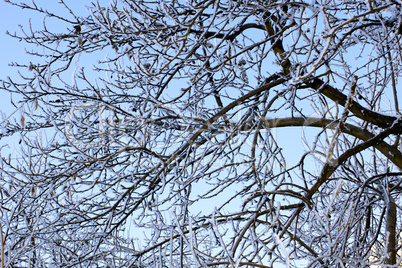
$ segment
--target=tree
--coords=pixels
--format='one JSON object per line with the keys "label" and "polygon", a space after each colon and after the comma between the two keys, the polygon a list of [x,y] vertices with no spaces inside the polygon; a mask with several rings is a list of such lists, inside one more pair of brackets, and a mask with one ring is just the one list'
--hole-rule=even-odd
{"label": "tree", "polygon": [[[1,143],[8,141],[7,137],[20,137],[20,156],[2,149],[1,166],[1,225],[4,238],[2,264],[8,267],[279,267],[367,267],[373,264],[393,265],[399,263],[400,209],[402,154],[399,146],[402,123],[399,109],[397,84],[401,66],[401,1],[265,1],[255,0],[197,1],[112,0],[108,6],[99,1],[90,4],[85,15],[79,7],[60,0],[60,9],[48,10],[37,4],[16,3],[6,0],[9,4],[37,12],[43,16],[43,25],[31,25],[12,35],[27,44],[27,61],[12,64],[20,69],[21,76],[2,80],[1,89],[12,93],[14,104],[22,113],[15,113],[2,123]],[[305,148],[304,153],[290,152],[285,139],[299,139]]]}

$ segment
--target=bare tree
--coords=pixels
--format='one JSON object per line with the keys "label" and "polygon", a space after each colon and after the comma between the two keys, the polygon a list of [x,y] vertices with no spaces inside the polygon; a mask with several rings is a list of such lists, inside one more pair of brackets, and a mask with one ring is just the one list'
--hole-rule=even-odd
{"label": "bare tree", "polygon": [[[43,16],[43,24],[22,26],[20,33],[10,34],[27,44],[27,61],[12,64],[19,69],[21,76],[2,80],[1,89],[12,93],[15,107],[20,110],[2,121],[1,144],[19,137],[20,155],[2,148],[0,172],[1,189],[2,267],[283,267],[367,267],[371,265],[395,265],[400,263],[400,206],[402,155],[399,145],[402,128],[397,88],[401,65],[402,1],[348,1],[174,0],[140,0],[87,1],[86,14],[80,7],[61,0],[59,9],[49,10],[35,3],[28,4],[5,1]],[[289,152],[284,138],[299,139],[305,149],[301,154]]]}

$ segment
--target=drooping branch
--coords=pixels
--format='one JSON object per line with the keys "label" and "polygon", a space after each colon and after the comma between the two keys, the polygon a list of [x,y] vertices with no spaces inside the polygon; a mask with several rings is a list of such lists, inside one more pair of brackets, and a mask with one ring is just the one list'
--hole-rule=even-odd
{"label": "drooping branch", "polygon": [[[354,132],[355,133],[360,133],[359,135],[367,137],[373,135],[372,137],[365,141],[352,148],[347,150],[336,159],[334,161],[326,162],[323,167],[320,175],[315,183],[305,195],[304,198],[305,202],[308,202],[324,183],[326,183],[331,176],[339,166],[345,162],[348,158],[372,146],[376,146],[382,143],[386,144],[383,140],[387,137],[395,132],[395,129],[399,129],[400,120],[396,120],[389,128],[376,135],[371,134],[367,134],[360,135],[365,131],[350,132],[352,136]],[[285,234],[286,230],[305,207],[306,203],[305,204],[297,208],[289,218],[284,227],[284,229],[279,236],[281,237]],[[296,118],[296,120],[291,120],[294,118],[291,118],[287,120],[278,120],[278,124],[272,124],[272,126],[294,126],[308,120]],[[330,122],[325,119],[319,120],[312,120],[311,126],[322,127],[330,126],[332,121]],[[344,127],[349,129],[353,126],[349,124],[345,124]],[[390,206],[389,210],[391,215],[395,209]],[[388,226],[391,226],[388,228],[392,228],[392,224]],[[274,120],[270,122],[275,123]]]}
{"label": "drooping branch", "polygon": [[305,197],[309,201],[312,197],[318,190],[331,176],[338,167],[344,163],[347,159],[356,154],[368,148],[377,144],[381,143],[385,138],[394,133],[396,128],[399,128],[400,120],[395,121],[393,125],[380,133],[365,141],[359,144],[354,147],[347,150],[338,157],[338,158],[333,161],[326,162],[323,167],[320,175],[318,179],[308,192]]}

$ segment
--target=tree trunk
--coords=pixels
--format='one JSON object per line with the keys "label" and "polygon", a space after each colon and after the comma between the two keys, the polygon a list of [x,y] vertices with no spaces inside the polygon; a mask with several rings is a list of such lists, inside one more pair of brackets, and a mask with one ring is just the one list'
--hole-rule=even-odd
{"label": "tree trunk", "polygon": [[386,198],[387,204],[386,229],[387,242],[386,247],[386,253],[385,264],[389,264],[392,265],[396,264],[396,222],[397,214],[396,205],[394,200],[389,194],[387,200]]}

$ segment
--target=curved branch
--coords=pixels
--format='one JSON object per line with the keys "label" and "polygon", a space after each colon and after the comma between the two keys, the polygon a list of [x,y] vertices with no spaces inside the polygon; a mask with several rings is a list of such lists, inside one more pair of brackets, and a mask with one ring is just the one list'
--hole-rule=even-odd
{"label": "curved branch", "polygon": [[[325,163],[320,176],[316,182],[305,195],[305,200],[310,200],[320,187],[324,184],[337,168],[340,165],[351,156],[360,152],[363,150],[372,146],[379,150],[396,165],[401,168],[402,159],[401,154],[402,153],[382,140],[395,132],[395,128],[399,128],[400,120],[397,120],[388,128],[377,135],[375,135],[365,130],[350,124],[345,124],[341,131],[363,140],[365,141],[343,153],[337,160],[336,162],[329,162]],[[277,119],[265,120],[267,127],[305,126],[308,127],[333,128],[338,125],[337,120],[331,120],[323,118],[285,118],[283,119]],[[283,236],[290,225],[297,216],[308,203],[303,203],[290,217],[287,221],[279,237]],[[397,154],[393,156],[393,152]]]}
{"label": "curved branch", "polygon": [[[338,126],[338,121],[324,118],[313,118],[293,117],[291,118],[269,119],[263,119],[266,128],[286,127],[291,126],[311,127],[315,127],[333,129]],[[395,147],[390,145],[384,141],[380,141],[373,146],[378,150],[393,163],[399,168],[402,169],[402,153]],[[368,131],[364,129],[358,127],[351,124],[345,123],[343,127],[341,128],[341,132],[355,137],[366,142],[376,136]]]}
{"label": "curved branch", "polygon": [[[242,25],[231,34],[228,35],[227,33],[217,32],[210,31],[206,32],[205,37],[206,39],[211,38],[215,38],[232,41],[239,35],[248,29],[257,29],[264,30],[265,28],[264,26],[259,24],[253,23],[247,23]],[[193,33],[201,35],[205,33],[203,32],[205,31],[199,30],[190,29],[190,33]],[[183,31],[187,31],[188,29],[184,28],[179,30]]]}
{"label": "curved branch", "polygon": [[[352,101],[351,105],[347,108],[358,118],[382,128],[386,128],[391,126],[393,122],[397,119],[396,117],[382,114],[375,112],[364,107],[355,101]],[[345,107],[347,100],[347,96],[341,92],[337,89],[329,85],[322,80],[318,78],[315,78],[310,82],[305,85],[316,90],[333,101]]]}

